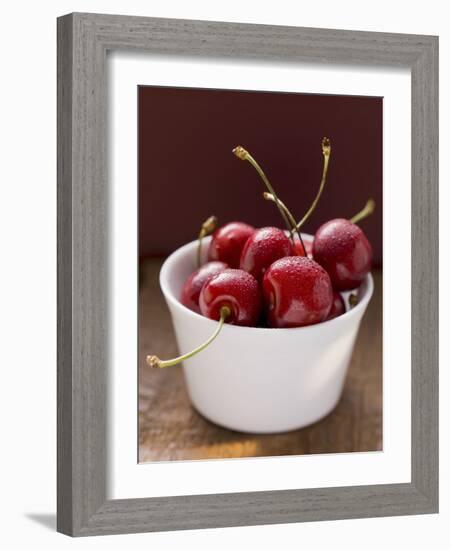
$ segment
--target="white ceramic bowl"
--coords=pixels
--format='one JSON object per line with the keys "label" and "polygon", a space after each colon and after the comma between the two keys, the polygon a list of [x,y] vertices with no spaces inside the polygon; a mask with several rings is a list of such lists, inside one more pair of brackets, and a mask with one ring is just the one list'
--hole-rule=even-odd
{"label": "white ceramic bowl", "polygon": [[[330,321],[305,327],[284,329],[250,328],[225,324],[220,335],[209,347],[183,364],[183,368],[188,391],[192,404],[203,416],[217,424],[238,431],[256,433],[274,433],[292,430],[314,423],[332,411],[340,399],[348,366],[361,320],[373,292],[373,280],[370,274],[358,290],[358,304],[344,314]],[[163,264],[160,274],[160,284],[171,314],[180,353],[186,353],[207,339],[217,326],[217,322],[206,318],[183,306],[179,300],[184,281],[195,268],[196,240],[173,252]],[[210,239],[204,239],[204,250],[208,245]],[[313,237],[304,234],[305,240]]]}

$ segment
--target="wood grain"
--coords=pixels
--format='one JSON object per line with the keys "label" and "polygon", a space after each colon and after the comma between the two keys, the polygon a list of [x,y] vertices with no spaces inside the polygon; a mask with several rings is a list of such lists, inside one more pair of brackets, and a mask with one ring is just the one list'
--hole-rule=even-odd
{"label": "wood grain", "polygon": [[140,311],[139,322],[140,357],[139,362],[139,458],[140,462],[311,454],[324,453],[375,451],[382,449],[382,272],[374,272],[375,291],[363,320],[353,354],[342,398],[334,411],[324,419],[309,427],[281,434],[261,435],[245,434],[220,427],[202,417],[190,404],[181,367],[158,370],[149,369],[144,362],[147,353],[156,353],[165,359],[178,354],[169,313],[159,288],[158,277],[161,260],[151,259],[141,265]]}

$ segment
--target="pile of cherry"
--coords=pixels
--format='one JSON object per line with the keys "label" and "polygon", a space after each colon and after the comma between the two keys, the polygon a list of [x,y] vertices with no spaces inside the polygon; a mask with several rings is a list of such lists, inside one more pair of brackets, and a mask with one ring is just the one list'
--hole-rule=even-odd
{"label": "pile of cherry", "polygon": [[[225,323],[249,327],[286,328],[301,327],[327,321],[345,313],[346,309],[341,292],[358,288],[372,267],[372,248],[365,234],[356,223],[374,211],[374,202],[370,199],[364,209],[349,220],[341,218],[330,220],[319,227],[312,241],[303,239],[299,230],[316,206],[325,184],[331,150],[330,141],[325,137],[321,145],[324,158],[322,178],[315,200],[298,224],[290,211],[278,197],[262,169],[245,149],[238,147],[232,151],[241,159],[249,161],[259,173],[267,188],[264,198],[276,204],[286,224],[286,231],[276,227],[255,228],[245,223],[236,221],[217,228],[217,218],[211,217],[203,224],[198,238],[197,259],[198,267],[186,280],[182,290],[181,301],[188,308],[208,318],[219,321],[216,331],[206,342],[191,352],[169,361],[162,361],[155,356],[147,356],[147,362],[154,368],[174,365],[198,353],[213,341]],[[212,233],[205,264],[201,265],[202,238]]]}

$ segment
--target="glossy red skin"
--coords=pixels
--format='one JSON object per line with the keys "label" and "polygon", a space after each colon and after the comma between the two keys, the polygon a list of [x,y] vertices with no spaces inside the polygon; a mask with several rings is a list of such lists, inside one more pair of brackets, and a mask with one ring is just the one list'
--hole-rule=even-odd
{"label": "glossy red skin", "polygon": [[362,282],[371,269],[373,255],[371,246],[363,231],[355,224],[345,219],[334,219],[322,225],[316,232],[313,244],[313,257],[329,274],[335,290],[342,291],[357,288]]}
{"label": "glossy red skin", "polygon": [[331,308],[329,314],[325,320],[330,320],[335,318],[343,314],[346,310],[344,301],[340,293],[333,291],[333,300]]}
{"label": "glossy red skin", "polygon": [[292,242],[281,229],[273,227],[266,227],[255,230],[248,239],[242,251],[240,262],[240,268],[254,276],[257,280],[261,280],[267,268],[275,261],[286,256],[292,256],[294,253]]}
{"label": "glossy red skin", "polygon": [[300,241],[297,236],[296,238],[294,235],[294,254],[298,256],[305,256],[304,251],[306,251],[306,256],[312,259],[313,255],[312,254],[312,240],[304,239],[306,238],[302,237],[303,245],[304,243],[304,249]]}
{"label": "glossy red skin", "polygon": [[210,319],[219,320],[221,307],[228,306],[231,310],[231,316],[227,318],[226,322],[232,324],[243,326],[256,326],[259,319],[262,308],[262,301],[261,292],[258,283],[254,277],[245,271],[238,269],[227,269],[215,275],[206,282],[201,291],[199,301],[201,313]]}
{"label": "glossy red skin", "polygon": [[302,256],[292,256],[283,258],[273,263],[266,272],[263,279],[263,293],[268,323],[272,328],[288,328],[299,327],[319,323],[325,320],[331,308],[333,300],[333,293],[330,278],[324,269],[313,260]]}
{"label": "glossy red skin", "polygon": [[208,255],[208,260],[213,261],[221,261],[228,264],[232,268],[239,268],[240,257],[243,248],[247,240],[254,232],[255,228],[242,222],[231,222],[217,229],[213,234],[209,248]]}
{"label": "glossy red skin", "polygon": [[227,263],[216,261],[206,263],[192,273],[185,282],[182,290],[181,299],[182,304],[195,312],[200,313],[199,300],[200,292],[204,284],[214,275],[228,268]]}

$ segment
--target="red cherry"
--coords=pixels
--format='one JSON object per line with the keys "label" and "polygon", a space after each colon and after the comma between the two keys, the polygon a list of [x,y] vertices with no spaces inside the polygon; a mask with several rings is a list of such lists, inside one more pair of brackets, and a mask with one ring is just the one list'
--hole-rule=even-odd
{"label": "red cherry", "polygon": [[262,306],[262,301],[259,286],[255,278],[245,271],[238,269],[225,269],[225,270],[213,276],[206,282],[201,291],[199,302],[201,313],[205,316],[211,319],[218,320],[221,315],[221,309],[225,307],[229,308],[230,312],[227,318],[227,322],[233,324],[243,326],[255,326],[258,321]]}
{"label": "red cherry", "polygon": [[243,270],[228,268],[211,276],[203,286],[200,292],[199,302],[201,313],[208,318],[218,321],[216,328],[209,338],[195,348],[175,358],[163,360],[154,355],[148,355],[145,360],[151,368],[164,368],[177,365],[193,357],[208,347],[219,335],[225,323],[229,323],[242,326],[255,326],[259,319],[262,308],[262,301],[259,286],[255,278]]}
{"label": "red cherry", "polygon": [[280,258],[287,256],[291,256],[294,254],[292,242],[281,229],[273,227],[266,227],[255,230],[248,239],[242,251],[240,262],[240,268],[246,271],[252,275],[259,281],[262,277],[266,269],[275,261]]}
{"label": "red cherry", "polygon": [[200,313],[199,302],[199,298],[200,292],[204,284],[214,275],[228,268],[226,263],[218,261],[212,261],[203,265],[191,274],[185,282],[182,290],[181,299],[182,304],[195,312]]}
{"label": "red cherry", "polygon": [[255,228],[242,222],[230,222],[215,231],[212,237],[208,253],[208,259],[221,261],[226,263],[232,268],[238,268],[242,250],[247,240],[254,232]]}
{"label": "red cherry", "polygon": [[331,308],[326,320],[330,320],[343,314],[346,310],[344,301],[340,293],[339,293],[335,291],[333,293],[333,300]]}
{"label": "red cherry", "polygon": [[263,277],[263,292],[268,322],[271,327],[280,328],[300,327],[317,323],[325,320],[332,306],[333,294],[330,278],[325,270],[313,260],[299,256],[281,258],[270,266]]}
{"label": "red cherry", "polygon": [[[302,235],[303,245],[302,244],[298,238],[299,237],[294,237],[294,254],[298,256],[305,256],[304,252],[306,251],[306,255],[311,259],[312,259],[312,240],[308,240],[303,237]],[[303,247],[304,244],[304,249]]]}
{"label": "red cherry", "polygon": [[340,291],[353,289],[359,286],[371,269],[372,261],[372,248],[364,233],[357,225],[346,219],[334,219],[322,225],[316,232],[313,244],[313,258],[329,273],[334,289]]}

